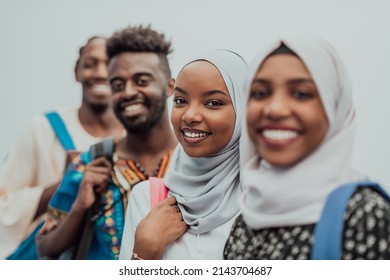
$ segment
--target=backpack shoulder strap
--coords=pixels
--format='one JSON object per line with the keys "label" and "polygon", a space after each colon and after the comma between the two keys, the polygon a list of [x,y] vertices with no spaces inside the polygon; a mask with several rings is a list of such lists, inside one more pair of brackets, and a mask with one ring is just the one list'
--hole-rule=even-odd
{"label": "backpack shoulder strap", "polygon": [[60,116],[57,112],[53,111],[51,112],[45,113],[45,115],[49,122],[53,130],[59,139],[60,142],[66,151],[72,150],[76,150],[76,148],[70,135],[67,129],[65,124]]}
{"label": "backpack shoulder strap", "polygon": [[344,215],[350,199],[353,194],[358,188],[369,187],[383,195],[388,199],[390,199],[386,191],[381,188],[378,184],[368,181],[362,181],[358,182],[355,182],[344,185],[334,190],[328,197],[319,221],[315,226],[313,244],[311,255],[311,259],[316,260],[341,260],[344,220]]}
{"label": "backpack shoulder strap", "polygon": [[[98,196],[91,208],[87,210],[86,216],[86,220],[80,240],[76,247],[74,259],[79,260],[86,259],[89,251],[93,236],[96,218],[93,217],[98,213],[100,206],[100,201]],[[112,155],[115,149],[115,143],[113,137],[107,137],[102,141],[97,143],[90,146],[91,161],[101,156],[105,156],[109,160],[112,162]]]}
{"label": "backpack shoulder strap", "polygon": [[158,203],[168,197],[168,190],[164,183],[164,178],[151,177],[149,178],[150,186],[150,198],[151,208],[154,208]]}

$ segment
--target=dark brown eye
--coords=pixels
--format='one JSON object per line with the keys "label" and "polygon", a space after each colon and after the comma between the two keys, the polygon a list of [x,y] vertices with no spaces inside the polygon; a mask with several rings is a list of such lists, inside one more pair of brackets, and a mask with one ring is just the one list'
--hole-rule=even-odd
{"label": "dark brown eye", "polygon": [[206,105],[207,106],[212,107],[216,107],[224,105],[224,103],[220,101],[216,100],[211,100],[207,102]]}
{"label": "dark brown eye", "polygon": [[252,90],[250,94],[250,98],[253,99],[259,100],[264,99],[270,96],[270,92],[267,90]]}
{"label": "dark brown eye", "polygon": [[137,79],[136,82],[137,85],[140,86],[144,86],[148,85],[148,82],[150,82],[146,79]]}
{"label": "dark brown eye", "polygon": [[296,99],[300,100],[304,100],[311,99],[314,95],[310,92],[297,90],[293,92],[293,97]]}
{"label": "dark brown eye", "polygon": [[116,80],[110,83],[111,89],[113,93],[122,91],[124,88],[124,83],[122,81]]}
{"label": "dark brown eye", "polygon": [[184,98],[180,97],[175,97],[173,100],[174,104],[178,105],[182,105],[186,104],[186,100]]}

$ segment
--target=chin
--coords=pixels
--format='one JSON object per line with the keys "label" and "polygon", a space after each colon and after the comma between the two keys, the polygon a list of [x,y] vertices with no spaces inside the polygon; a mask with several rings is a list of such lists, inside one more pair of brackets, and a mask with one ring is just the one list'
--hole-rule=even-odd
{"label": "chin", "polygon": [[90,106],[91,110],[97,113],[101,113],[105,111],[109,108],[109,104],[106,102],[94,102],[92,103],[91,101]]}
{"label": "chin", "polygon": [[190,148],[189,150],[188,148],[186,149],[183,145],[184,152],[190,157],[199,158],[206,157],[209,155],[202,151],[197,151],[193,149]]}
{"label": "chin", "polygon": [[289,159],[291,158],[286,158],[282,156],[270,158],[267,158],[266,156],[262,158],[264,159],[271,165],[275,167],[282,168],[288,168],[292,166],[298,162],[300,160]]}

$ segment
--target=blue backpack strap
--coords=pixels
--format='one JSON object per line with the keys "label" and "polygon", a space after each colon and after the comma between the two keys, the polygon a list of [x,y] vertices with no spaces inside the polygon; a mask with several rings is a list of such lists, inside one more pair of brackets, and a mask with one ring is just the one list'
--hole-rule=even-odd
{"label": "blue backpack strap", "polygon": [[386,191],[381,188],[378,184],[368,181],[362,181],[358,182],[355,182],[344,185],[334,190],[328,197],[319,221],[315,226],[313,243],[311,255],[312,260],[341,260],[342,247],[344,220],[344,215],[351,197],[356,190],[361,187],[370,187],[390,200],[390,198]]}
{"label": "blue backpack strap", "polygon": [[59,139],[60,142],[66,151],[72,150],[76,150],[76,148],[70,135],[62,119],[58,113],[53,111],[54,112],[49,112],[45,114],[55,133]]}

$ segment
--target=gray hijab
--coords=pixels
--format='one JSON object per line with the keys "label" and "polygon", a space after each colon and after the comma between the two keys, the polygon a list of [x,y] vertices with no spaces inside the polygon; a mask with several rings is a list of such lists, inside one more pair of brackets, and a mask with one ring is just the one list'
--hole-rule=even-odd
{"label": "gray hijab", "polygon": [[201,234],[209,231],[225,223],[237,214],[239,210],[238,201],[241,191],[239,172],[239,143],[243,118],[244,94],[244,82],[247,72],[247,65],[243,58],[236,53],[226,50],[214,50],[196,58],[189,63],[199,60],[205,60],[216,66],[223,78],[229,92],[236,114],[235,128],[231,139],[226,147],[216,154],[208,157],[200,158],[189,157],[184,151],[181,145],[177,147],[173,155],[171,163],[164,180],[170,195],[175,196],[182,213],[184,221],[189,225],[189,232],[196,234]]}

